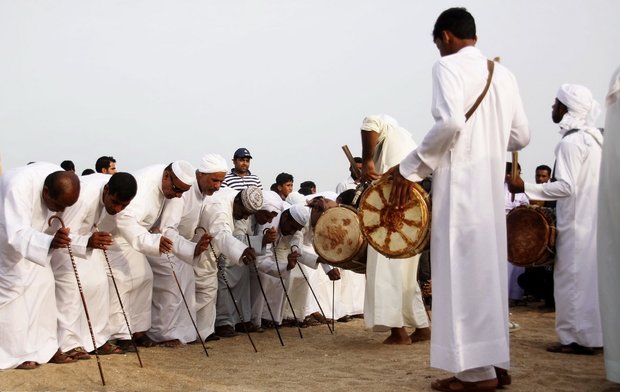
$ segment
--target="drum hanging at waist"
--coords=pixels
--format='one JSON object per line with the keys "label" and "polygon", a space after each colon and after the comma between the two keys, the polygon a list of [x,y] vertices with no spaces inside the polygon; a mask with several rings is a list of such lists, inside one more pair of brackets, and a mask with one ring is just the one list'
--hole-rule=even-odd
{"label": "drum hanging at waist", "polygon": [[528,205],[524,205],[512,209],[507,215],[506,219],[507,231],[508,261],[517,266],[528,267],[545,266],[553,263],[555,256],[556,224],[555,211],[549,208]]}

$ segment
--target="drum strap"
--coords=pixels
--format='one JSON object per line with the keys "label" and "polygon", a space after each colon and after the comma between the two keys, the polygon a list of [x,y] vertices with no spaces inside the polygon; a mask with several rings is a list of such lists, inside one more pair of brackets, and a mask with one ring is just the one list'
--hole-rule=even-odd
{"label": "drum strap", "polygon": [[482,92],[477,99],[472,107],[468,111],[465,115],[467,121],[472,115],[478,107],[485,96],[489,88],[491,83],[494,70],[494,61],[490,60],[487,60],[488,75],[486,84]]}

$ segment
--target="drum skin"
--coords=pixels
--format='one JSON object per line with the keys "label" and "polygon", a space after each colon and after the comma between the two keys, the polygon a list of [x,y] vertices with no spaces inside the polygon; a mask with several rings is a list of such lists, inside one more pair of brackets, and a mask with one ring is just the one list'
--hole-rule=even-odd
{"label": "drum skin", "polygon": [[401,209],[392,209],[388,204],[391,187],[391,181],[380,180],[371,185],[361,196],[358,213],[362,233],[370,245],[380,253],[389,258],[409,258],[420,253],[429,246],[431,214],[430,203],[428,195],[421,186],[415,183],[412,187],[413,198]]}
{"label": "drum skin", "polygon": [[528,267],[544,266],[553,263],[555,255],[555,242],[556,236],[555,219],[555,215],[552,209],[530,205],[525,205],[514,208],[507,214],[507,231],[508,261],[517,266]]}
{"label": "drum skin", "polygon": [[360,230],[357,213],[353,208],[345,206],[340,206],[328,209],[318,218],[314,231],[313,245],[316,252],[324,262],[335,267],[351,270],[360,273],[365,273],[366,269],[366,255],[367,243]]}

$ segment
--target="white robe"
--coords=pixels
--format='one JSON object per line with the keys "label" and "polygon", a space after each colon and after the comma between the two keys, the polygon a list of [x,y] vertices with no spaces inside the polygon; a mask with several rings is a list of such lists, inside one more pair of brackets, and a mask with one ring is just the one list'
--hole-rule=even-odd
{"label": "white robe", "polygon": [[47,362],[58,349],[56,309],[53,274],[49,264],[50,260],[49,251],[54,232],[48,225],[48,218],[55,214],[46,207],[41,195],[45,178],[53,172],[63,170],[59,166],[41,162],[9,170],[0,179],[0,369],[15,368],[24,361]]}
{"label": "white robe", "polygon": [[200,237],[203,233],[195,234],[204,198],[194,177],[190,189],[179,198],[166,200],[158,224],[164,236],[173,241],[173,250],[171,255],[151,256],[147,257],[153,273],[152,323],[147,335],[153,340],[159,342],[177,339],[183,343],[193,342],[197,338],[192,319],[196,319],[195,281],[193,269],[195,244],[192,240],[195,236]]}
{"label": "white robe", "polygon": [[[105,210],[102,199],[103,188],[109,181],[110,175],[97,173],[80,178],[81,184],[80,196],[76,204],[66,209],[62,215],[64,222],[78,237],[72,240],[72,250],[87,307],[94,337],[97,347],[103,346],[111,336],[108,329],[109,309],[109,293],[107,268],[103,251],[96,249],[86,250],[86,245],[95,225],[100,226],[103,218],[109,216]],[[69,255],[66,249],[58,249],[53,252],[51,262],[56,282],[56,300],[59,311],[58,318],[58,338],[61,351],[66,351],[80,346],[89,351],[94,350],[92,339]]]}
{"label": "white robe", "polygon": [[540,184],[525,184],[525,190],[528,197],[538,200],[557,200],[556,211],[557,232],[556,245],[556,260],[554,266],[554,291],[556,314],[556,330],[561,344],[569,344],[574,342],[587,347],[599,347],[603,345],[598,299],[598,290],[596,246],[597,223],[596,218],[599,176],[603,140],[599,131],[595,129],[593,135],[583,130],[564,136],[556,147],[555,182]]}
{"label": "white robe", "polygon": [[509,364],[509,351],[507,289],[507,253],[503,185],[505,174],[506,150],[513,151],[523,148],[529,141],[529,132],[515,77],[502,64],[496,64],[491,86],[486,96],[469,121],[465,122],[465,113],[473,104],[485,86],[488,72],[486,58],[474,47],[469,46],[452,55],[443,57],[434,65],[432,113],[436,121],[418,148],[409,154],[400,164],[400,173],[411,181],[420,181],[433,173],[431,247],[433,291],[433,332],[431,342],[431,366],[455,372],[494,364],[506,368]]}
{"label": "white robe", "polygon": [[600,309],[602,322],[605,364],[607,379],[620,384],[620,314],[617,307],[620,302],[620,258],[620,202],[618,198],[618,191],[620,187],[620,177],[617,172],[620,164],[620,67],[611,79],[605,126],[605,144],[603,150],[599,186],[598,215],[598,235],[597,242]]}
{"label": "white robe", "polygon": [[[429,327],[429,322],[421,295],[421,291],[417,282],[417,274],[419,255],[405,259],[390,259],[380,254],[372,247],[368,245],[367,258],[366,283],[364,314],[365,328],[380,332],[395,328],[407,327],[424,328]],[[385,115],[367,117],[362,127],[363,132],[378,132],[378,138],[373,157],[376,172],[382,173],[400,162],[416,145],[411,135],[397,124],[395,120]]]}
{"label": "white robe", "polygon": [[[151,325],[151,310],[153,283],[153,274],[145,256],[160,256],[159,247],[161,235],[149,232],[160,217],[165,199],[162,189],[162,178],[165,165],[153,165],[132,173],[137,181],[138,190],[136,195],[129,206],[115,216],[115,227],[112,232],[114,243],[112,247],[108,250],[108,254],[114,275],[129,322],[132,333],[147,331]],[[112,294],[115,287],[110,286],[110,331],[113,338],[122,339],[130,338],[117,296]]]}

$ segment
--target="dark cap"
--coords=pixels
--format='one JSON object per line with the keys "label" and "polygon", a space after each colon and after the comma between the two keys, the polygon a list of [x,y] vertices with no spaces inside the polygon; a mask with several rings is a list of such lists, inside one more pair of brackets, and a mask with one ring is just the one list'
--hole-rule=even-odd
{"label": "dark cap", "polygon": [[233,156],[233,159],[242,158],[247,158],[245,157],[252,159],[252,157],[249,151],[245,148],[240,148],[236,150]]}

